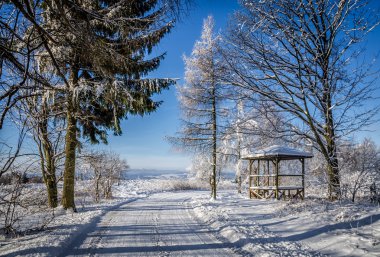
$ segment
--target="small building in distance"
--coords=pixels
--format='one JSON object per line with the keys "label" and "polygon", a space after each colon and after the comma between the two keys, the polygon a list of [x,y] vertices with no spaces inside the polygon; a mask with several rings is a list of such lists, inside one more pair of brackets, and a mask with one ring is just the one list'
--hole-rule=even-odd
{"label": "small building in distance", "polygon": [[[299,198],[303,200],[305,196],[305,159],[314,157],[312,154],[301,150],[284,146],[275,145],[252,153],[247,153],[242,156],[242,160],[249,160],[249,198],[267,199],[269,198],[284,199],[292,199]],[[280,163],[291,160],[298,160],[300,161],[299,165],[289,170],[285,173],[280,171]]]}

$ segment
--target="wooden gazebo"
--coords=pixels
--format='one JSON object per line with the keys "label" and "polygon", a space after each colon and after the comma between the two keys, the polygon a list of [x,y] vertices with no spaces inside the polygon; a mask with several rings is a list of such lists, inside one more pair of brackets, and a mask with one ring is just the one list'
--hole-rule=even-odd
{"label": "wooden gazebo", "polygon": [[[249,198],[267,199],[269,198],[284,199],[288,199],[299,198],[304,199],[305,195],[305,159],[314,157],[311,153],[288,147],[275,145],[255,152],[251,154],[247,154],[242,157],[243,160],[249,160]],[[285,161],[286,160],[299,160],[301,163],[301,167],[294,170],[289,171],[285,173],[280,173],[280,162]],[[289,185],[285,178],[291,178],[293,184]]]}

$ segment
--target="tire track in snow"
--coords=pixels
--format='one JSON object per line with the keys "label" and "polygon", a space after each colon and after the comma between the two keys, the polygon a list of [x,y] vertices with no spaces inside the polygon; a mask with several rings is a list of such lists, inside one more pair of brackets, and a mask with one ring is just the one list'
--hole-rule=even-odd
{"label": "tire track in snow", "polygon": [[99,222],[92,227],[92,230],[87,233],[87,237],[75,249],[71,249],[66,255],[77,256],[122,256],[158,256],[162,257],[175,256],[236,256],[236,252],[232,251],[229,245],[222,242],[216,238],[212,231],[193,217],[191,208],[183,204],[183,202],[189,201],[191,197],[188,192],[171,192],[167,193],[160,193],[154,194],[149,197],[127,204],[121,205],[105,214]]}

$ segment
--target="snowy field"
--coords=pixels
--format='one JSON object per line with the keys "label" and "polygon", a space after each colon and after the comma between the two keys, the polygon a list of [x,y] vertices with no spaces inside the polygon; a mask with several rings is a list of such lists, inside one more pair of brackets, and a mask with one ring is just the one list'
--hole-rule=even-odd
{"label": "snowy field", "polygon": [[[18,224],[19,231],[24,228],[25,233],[15,238],[0,238],[0,256],[46,256],[69,255],[160,256],[317,256],[325,255],[338,256],[380,256],[380,207],[376,206],[352,204],[348,202],[331,203],[318,199],[307,199],[302,202],[287,202],[271,200],[248,200],[245,193],[239,196],[233,189],[234,185],[229,181],[222,183],[218,200],[210,201],[207,185],[194,181],[189,181],[179,174],[161,174],[155,177],[125,180],[119,185],[114,187],[114,200],[95,204],[87,194],[89,183],[79,183],[80,192],[77,197],[78,213],[71,213],[58,208],[53,212],[46,209],[41,213],[35,212]],[[30,227],[42,228],[28,231]]]}

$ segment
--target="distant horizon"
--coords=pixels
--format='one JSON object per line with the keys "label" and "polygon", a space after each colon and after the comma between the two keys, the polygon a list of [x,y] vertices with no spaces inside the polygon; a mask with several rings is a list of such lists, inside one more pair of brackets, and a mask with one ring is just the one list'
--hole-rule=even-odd
{"label": "distant horizon", "polygon": [[157,168],[133,168],[132,167],[125,169],[128,171],[160,171],[177,172],[187,172],[186,168],[185,170],[179,169],[173,169]]}

